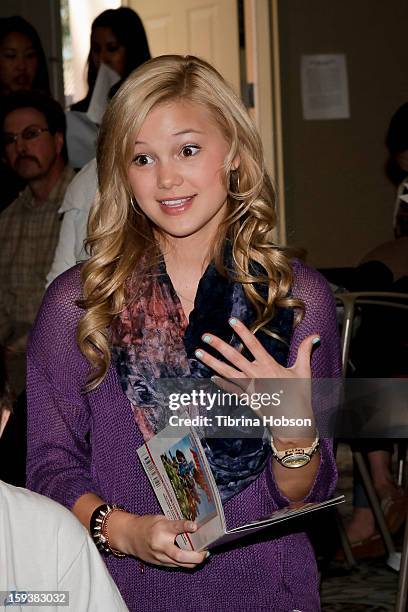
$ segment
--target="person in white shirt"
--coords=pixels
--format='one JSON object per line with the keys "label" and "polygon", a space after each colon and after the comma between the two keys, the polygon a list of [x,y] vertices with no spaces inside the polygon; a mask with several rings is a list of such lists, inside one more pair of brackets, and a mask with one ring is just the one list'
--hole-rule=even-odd
{"label": "person in white shirt", "polygon": [[64,215],[61,226],[58,243],[56,248],[53,262],[50,271],[47,276],[47,286],[60,274],[77,263],[88,259],[89,255],[86,251],[84,243],[87,233],[87,225],[90,209],[97,196],[97,175],[96,158],[85,165],[68,186],[62,205],[58,212]]}
{"label": "person in white shirt", "polygon": [[[0,480],[0,610],[4,610],[12,604],[13,610],[20,611],[35,603],[37,612],[57,612],[67,600],[70,604],[62,609],[74,612],[98,612],[106,610],[110,612],[120,612],[128,610],[106,568],[95,545],[85,529],[70,511],[59,504],[39,494],[10,485]],[[0,437],[5,427],[12,408],[4,372],[4,361],[2,351],[0,357]]]}

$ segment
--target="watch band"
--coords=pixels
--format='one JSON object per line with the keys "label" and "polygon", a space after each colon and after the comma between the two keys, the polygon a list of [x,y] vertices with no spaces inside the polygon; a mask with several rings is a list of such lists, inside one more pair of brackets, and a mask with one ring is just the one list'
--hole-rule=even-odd
{"label": "watch band", "polygon": [[311,446],[306,448],[298,447],[291,448],[280,451],[277,450],[274,444],[272,434],[270,441],[273,456],[282,466],[289,468],[297,468],[305,466],[310,462],[311,458],[318,448],[320,440],[318,431],[316,429],[316,436]]}

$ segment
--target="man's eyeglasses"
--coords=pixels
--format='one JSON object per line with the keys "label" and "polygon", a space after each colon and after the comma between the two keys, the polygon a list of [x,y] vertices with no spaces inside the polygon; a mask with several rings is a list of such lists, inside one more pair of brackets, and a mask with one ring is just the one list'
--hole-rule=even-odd
{"label": "man's eyeglasses", "polygon": [[7,133],[9,132],[4,133],[2,139],[5,146],[11,145],[12,143],[16,142],[19,136],[28,141],[33,140],[37,138],[44,132],[49,132],[49,129],[40,127],[28,126],[22,131],[18,133]]}

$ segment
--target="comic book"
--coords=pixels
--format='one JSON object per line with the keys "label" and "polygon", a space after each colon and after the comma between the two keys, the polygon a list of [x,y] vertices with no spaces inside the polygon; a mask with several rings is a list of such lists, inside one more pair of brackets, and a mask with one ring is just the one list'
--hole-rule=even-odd
{"label": "comic book", "polygon": [[140,459],[164,513],[170,519],[186,519],[197,522],[199,529],[194,533],[179,534],[176,539],[177,543],[182,549],[199,551],[205,549],[210,549],[259,531],[271,526],[317,510],[335,505],[344,501],[344,495],[319,503],[307,503],[297,502],[278,510],[267,516],[259,518],[253,522],[228,530],[219,492],[199,438],[194,429],[186,426],[177,428],[177,436],[174,432],[174,427],[168,426],[137,450]]}

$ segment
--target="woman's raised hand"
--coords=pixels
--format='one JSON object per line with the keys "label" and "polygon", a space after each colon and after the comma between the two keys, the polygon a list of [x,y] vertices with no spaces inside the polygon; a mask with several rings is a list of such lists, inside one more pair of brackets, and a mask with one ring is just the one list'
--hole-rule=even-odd
{"label": "woman's raised hand", "polygon": [[[209,333],[203,334],[202,339],[221,354],[229,363],[223,361],[200,349],[195,352],[196,357],[220,375],[213,378],[214,383],[228,393],[244,393],[252,395],[252,399],[261,394],[271,397],[273,393],[279,392],[279,403],[267,403],[255,409],[253,400],[250,405],[253,410],[259,411],[258,415],[269,418],[264,422],[273,432],[274,436],[285,438],[315,436],[313,412],[311,402],[311,354],[313,347],[321,339],[315,334],[307,336],[299,346],[297,358],[293,366],[287,368],[280,365],[266,350],[250,330],[238,319],[233,318],[228,321],[254,359],[251,361],[244,357],[241,352],[216,336]],[[306,426],[285,428],[285,426],[278,426],[278,418],[283,415],[288,418],[301,419],[309,418]]]}
{"label": "woman's raised hand", "polygon": [[249,361],[236,349],[216,336],[206,332],[202,337],[203,341],[207,343],[218,351],[229,363],[224,362],[214,357],[205,351],[199,349],[195,352],[195,356],[225,379],[243,379],[282,378],[296,378],[305,379],[311,377],[311,371],[310,362],[313,345],[319,342],[319,337],[315,334],[307,336],[300,344],[296,361],[290,368],[283,367],[266,351],[262,345],[249,329],[238,319],[232,318],[229,323],[254,358],[253,362]]}
{"label": "woman's raised hand", "polygon": [[129,555],[134,556],[147,563],[171,567],[180,567],[192,569],[205,560],[208,555],[206,551],[202,552],[186,551],[179,548],[175,543],[176,536],[182,533],[194,533],[197,529],[197,524],[187,520],[170,520],[162,515],[143,515],[139,516],[123,512],[114,512],[109,521],[109,539],[113,547]]}

